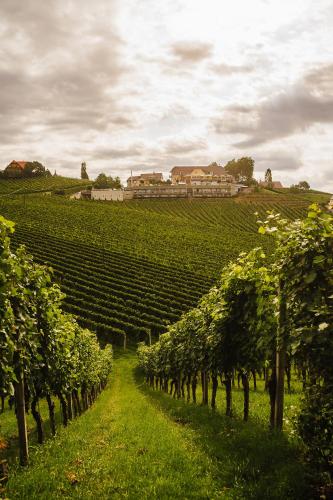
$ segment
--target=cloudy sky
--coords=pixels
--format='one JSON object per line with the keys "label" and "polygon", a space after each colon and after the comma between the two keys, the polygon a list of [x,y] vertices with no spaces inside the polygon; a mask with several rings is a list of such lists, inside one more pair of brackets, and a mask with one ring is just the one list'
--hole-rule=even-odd
{"label": "cloudy sky", "polygon": [[307,179],[313,187],[333,191],[333,0],[170,0],[0,0],[0,168],[4,168],[11,160],[39,160],[51,169],[65,175],[79,176],[81,161],[86,161],[91,178],[101,171],[127,179],[131,171],[169,171],[173,165],[207,164],[213,161],[223,164],[233,158],[252,156],[255,160],[257,178],[262,178],[267,167],[273,170],[273,178],[288,184]]}

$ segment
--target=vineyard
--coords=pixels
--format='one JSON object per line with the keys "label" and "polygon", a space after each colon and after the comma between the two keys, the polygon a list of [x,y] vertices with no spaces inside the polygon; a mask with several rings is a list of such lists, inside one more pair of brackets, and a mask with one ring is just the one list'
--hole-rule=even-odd
{"label": "vineyard", "polygon": [[[65,197],[17,194],[2,198],[2,213],[16,225],[2,219],[2,291],[0,359],[0,390],[2,398],[0,445],[0,493],[13,498],[101,497],[198,498],[292,498],[297,500],[330,494],[332,471],[331,417],[332,359],[332,218],[315,205],[308,209],[309,199],[282,193],[263,192],[234,199],[216,200],[132,201],[124,204],[72,201]],[[121,346],[139,341],[139,368],[131,349],[115,348],[115,360],[110,347],[101,348],[95,337],[85,327],[97,333],[102,345],[110,341]],[[29,462],[28,437],[32,465],[23,475],[11,455],[17,455],[16,431],[19,437],[21,465]],[[22,242],[35,261],[53,267],[53,273],[34,263],[21,247]],[[327,195],[310,193],[311,198],[325,204]],[[282,215],[266,215],[271,208]],[[41,447],[35,445],[54,435]],[[306,390],[299,408],[301,389]],[[52,274],[62,289],[52,283]],[[111,367],[114,374],[107,385]],[[153,335],[156,341],[149,347]]]}
{"label": "vineyard", "polygon": [[332,429],[333,402],[332,398],[333,376],[332,362],[333,348],[333,217],[313,204],[303,220],[289,221],[276,214],[270,214],[258,229],[261,234],[269,233],[277,239],[270,266],[261,247],[247,253],[243,252],[236,260],[225,267],[220,280],[200,301],[197,307],[188,312],[152,345],[141,344],[138,349],[139,363],[151,388],[160,389],[178,399],[182,398],[197,403],[197,385],[201,386],[202,405],[210,405],[215,411],[218,385],[225,386],[225,413],[230,418],[233,412],[232,387],[236,376],[242,384],[244,394],[243,419],[246,423],[250,417],[250,377],[252,377],[255,391],[257,374],[264,375],[266,388],[269,395],[269,426],[282,432],[284,420],[285,378],[287,378],[289,392],[292,368],[302,382],[304,393],[297,421],[297,431],[303,443],[305,455],[316,481],[324,483],[322,498],[331,498],[333,473],[333,452]]}
{"label": "vineyard", "polygon": [[[0,380],[1,414],[5,408],[5,400],[8,400],[10,408],[15,408],[20,452],[20,464],[26,466],[29,460],[28,433],[26,414],[30,409],[36,424],[39,444],[44,442],[44,430],[39,403],[44,398],[47,402],[52,436],[56,434],[55,408],[54,397],[58,398],[61,406],[64,426],[73,418],[79,415],[91,405],[106,384],[112,365],[112,349],[110,345],[102,350],[95,334],[81,328],[71,316],[64,314],[61,308],[62,294],[58,286],[52,283],[51,278],[46,268],[35,263],[22,247],[13,253],[10,243],[10,235],[14,232],[13,223],[0,216],[0,331]],[[6,471],[1,467],[1,482],[6,478]]]}
{"label": "vineyard", "polygon": [[67,191],[73,189],[82,188],[91,182],[85,180],[70,178],[59,176],[51,177],[43,177],[19,179],[0,179],[0,197],[4,195],[9,195],[12,193],[16,193],[25,194],[37,192],[51,192],[59,189]]}
{"label": "vineyard", "polygon": [[[0,198],[1,213],[17,223],[13,244],[25,244],[37,261],[52,266],[56,277],[66,295],[64,309],[78,316],[80,324],[96,331],[99,337],[117,344],[147,339],[165,331],[166,325],[177,320],[184,311],[191,309],[219,276],[222,268],[242,250],[247,251],[260,244],[269,254],[273,245],[272,237],[257,233],[257,219],[272,209],[291,219],[304,216],[309,202],[306,196],[264,192],[234,199],[212,200],[149,200],[132,201],[121,204],[83,201],[73,201],[63,197],[27,196],[24,201],[21,195]],[[328,199],[327,195],[311,194],[321,201]]]}

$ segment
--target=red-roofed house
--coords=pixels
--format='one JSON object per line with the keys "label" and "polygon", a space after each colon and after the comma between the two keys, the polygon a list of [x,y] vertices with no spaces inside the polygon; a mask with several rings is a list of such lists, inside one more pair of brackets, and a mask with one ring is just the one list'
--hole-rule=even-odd
{"label": "red-roofed house", "polygon": [[25,167],[27,163],[26,161],[17,161],[13,160],[5,169],[4,171],[6,175],[6,177],[19,177],[23,176],[23,172]]}

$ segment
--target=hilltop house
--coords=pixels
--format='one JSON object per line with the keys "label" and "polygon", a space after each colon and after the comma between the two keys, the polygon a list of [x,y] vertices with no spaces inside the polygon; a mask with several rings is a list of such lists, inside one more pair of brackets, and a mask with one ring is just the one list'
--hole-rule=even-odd
{"label": "hilltop house", "polygon": [[229,183],[236,182],[233,176],[227,173],[223,167],[215,164],[207,166],[176,166],[172,168],[171,173],[171,180],[172,184],[188,184],[192,185],[209,184],[217,184],[226,182]]}
{"label": "hilltop house", "polygon": [[135,176],[130,176],[127,180],[127,186],[130,187],[148,186],[155,185],[159,184],[163,182],[163,175],[162,173],[158,173],[152,172],[154,173],[143,173],[139,175]]}
{"label": "hilltop house", "polygon": [[22,177],[24,169],[27,163],[26,161],[16,161],[14,160],[5,168],[4,173],[6,177],[16,178],[17,177]]}
{"label": "hilltop house", "polygon": [[264,181],[260,181],[259,184],[260,187],[274,189],[282,189],[283,187],[282,183],[279,181],[274,181],[270,182]]}

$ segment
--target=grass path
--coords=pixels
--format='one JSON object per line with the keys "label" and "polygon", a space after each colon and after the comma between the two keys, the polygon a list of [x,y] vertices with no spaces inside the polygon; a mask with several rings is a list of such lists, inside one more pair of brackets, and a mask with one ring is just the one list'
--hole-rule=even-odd
{"label": "grass path", "polygon": [[212,463],[204,453],[194,447],[189,436],[184,435],[183,429],[150,403],[148,397],[140,391],[134,378],[133,365],[133,356],[123,356],[116,361],[113,379],[110,385],[91,410],[78,419],[55,440],[48,441],[44,446],[36,448],[32,456],[33,463],[31,468],[17,474],[10,480],[7,490],[8,497],[24,499],[85,498],[217,498],[221,495],[212,477],[211,471]]}
{"label": "grass path", "polygon": [[42,446],[36,446],[31,453],[32,463],[29,469],[13,471],[6,491],[7,498],[31,499],[82,498],[108,499],[113,498],[148,499],[152,498],[167,499],[272,498],[305,499],[303,470],[297,460],[295,450],[282,436],[272,436],[258,424],[247,425],[236,419],[231,420],[218,413],[214,414],[208,409],[177,401],[162,393],[152,391],[142,384],[142,380],[135,370],[135,358],[133,354],[117,357],[111,382],[93,407],[66,429],[62,430],[55,439],[50,439]]}

